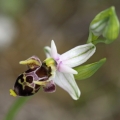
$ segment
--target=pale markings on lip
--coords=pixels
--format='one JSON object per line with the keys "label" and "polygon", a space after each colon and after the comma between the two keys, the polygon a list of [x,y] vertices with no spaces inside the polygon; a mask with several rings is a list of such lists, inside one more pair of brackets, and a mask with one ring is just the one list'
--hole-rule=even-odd
{"label": "pale markings on lip", "polygon": [[[36,70],[29,73],[23,73],[23,81],[24,79],[23,83],[20,78],[18,81],[22,86],[23,88],[23,90],[25,90],[25,86],[29,86],[29,87],[33,88],[32,94],[33,93],[35,92],[34,88],[36,84],[33,82],[34,81],[39,81],[43,79],[44,79],[48,78],[46,76],[41,78],[38,77],[36,73],[36,71],[40,68],[36,69]],[[34,79],[33,80],[32,83],[27,82],[26,79],[28,77],[30,76]]]}

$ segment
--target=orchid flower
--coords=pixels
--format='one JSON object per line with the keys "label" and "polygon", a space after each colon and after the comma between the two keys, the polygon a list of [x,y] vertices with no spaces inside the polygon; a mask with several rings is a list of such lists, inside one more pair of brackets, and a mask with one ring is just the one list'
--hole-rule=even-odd
{"label": "orchid flower", "polygon": [[50,93],[55,92],[56,88],[55,83],[69,93],[71,97],[75,100],[77,100],[80,96],[81,93],[80,90],[77,85],[74,76],[74,74],[77,74],[77,72],[78,71],[74,70],[74,67],[78,66],[87,61],[94,53],[96,48],[95,47],[92,43],[87,44],[79,46],[76,47],[62,54],[61,55],[57,53],[57,49],[55,44],[53,40],[51,42],[51,48],[49,47],[45,47],[45,48],[47,59],[44,60],[42,64],[40,60],[37,56],[33,56],[24,61],[20,61],[20,64],[29,66],[28,67],[28,70],[23,73],[19,75],[15,83],[14,88],[15,89],[10,89],[10,95],[15,96],[29,96],[34,94],[38,92],[42,85],[44,91]]}
{"label": "orchid flower", "polygon": [[56,70],[54,74],[54,77],[52,79],[55,83],[56,84],[62,88],[69,93],[71,97],[75,100],[77,100],[80,96],[81,93],[80,90],[77,85],[74,77],[74,74],[77,74],[77,71],[73,68],[82,64],[88,60],[94,53],[96,49],[96,47],[91,43],[83,45],[78,46],[62,54],[61,55],[57,53],[57,49],[55,44],[53,40],[51,42],[51,48],[47,46],[46,48],[45,46],[45,52],[48,59],[53,58],[55,61],[57,65],[56,66]]}

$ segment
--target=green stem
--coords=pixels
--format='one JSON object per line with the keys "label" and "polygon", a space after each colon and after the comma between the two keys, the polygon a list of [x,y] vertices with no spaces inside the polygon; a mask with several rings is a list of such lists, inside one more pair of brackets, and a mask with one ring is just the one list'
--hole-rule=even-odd
{"label": "green stem", "polygon": [[17,98],[17,100],[15,102],[10,108],[4,120],[14,120],[14,119],[16,115],[19,110],[23,105],[30,97],[21,97]]}
{"label": "green stem", "polygon": [[106,43],[106,39],[98,39],[94,41],[93,42],[94,46],[95,45],[99,43]]}

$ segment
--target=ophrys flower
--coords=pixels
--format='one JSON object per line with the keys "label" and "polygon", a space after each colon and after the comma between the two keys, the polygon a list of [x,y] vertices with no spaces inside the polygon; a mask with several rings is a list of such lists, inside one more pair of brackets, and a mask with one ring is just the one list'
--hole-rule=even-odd
{"label": "ophrys flower", "polygon": [[62,54],[61,55],[57,53],[57,49],[55,44],[53,40],[51,42],[51,48],[47,46],[46,48],[45,46],[45,52],[48,59],[47,58],[44,62],[48,61],[51,58],[53,58],[57,64],[56,69],[56,71],[53,80],[56,84],[68,92],[74,100],[76,100],[80,97],[80,93],[81,94],[79,89],[74,78],[74,74],[77,74],[77,71],[74,70],[74,67],[78,66],[82,64],[88,60],[94,53],[96,49],[96,47],[91,43],[83,45],[78,46]]}

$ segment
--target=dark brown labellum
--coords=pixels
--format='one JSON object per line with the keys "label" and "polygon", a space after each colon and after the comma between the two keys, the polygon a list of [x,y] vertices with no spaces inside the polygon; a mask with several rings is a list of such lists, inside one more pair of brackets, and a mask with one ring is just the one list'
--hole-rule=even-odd
{"label": "dark brown labellum", "polygon": [[20,75],[18,77],[15,83],[14,88],[15,93],[19,96],[29,96],[34,94],[37,93],[41,86],[42,85],[38,85],[33,82],[34,81],[45,81],[49,79],[51,71],[50,68],[46,68],[43,64],[41,67],[37,67],[33,69],[29,69]]}

